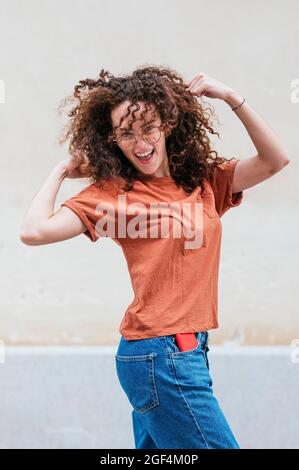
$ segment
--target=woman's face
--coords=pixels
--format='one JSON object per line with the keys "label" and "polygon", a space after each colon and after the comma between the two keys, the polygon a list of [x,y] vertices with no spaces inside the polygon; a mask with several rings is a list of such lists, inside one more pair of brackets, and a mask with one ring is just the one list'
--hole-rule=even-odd
{"label": "woman's face", "polygon": [[[118,146],[126,157],[141,174],[155,176],[169,176],[169,170],[166,146],[166,139],[164,131],[161,129],[161,135],[159,140],[155,143],[148,142],[142,139],[142,131],[144,131],[144,137],[151,130],[150,126],[157,126],[161,125],[161,120],[159,115],[156,111],[154,105],[150,104],[150,108],[142,121],[141,113],[145,110],[145,102],[139,100],[140,109],[135,113],[134,118],[137,119],[134,123],[131,129],[127,129],[129,121],[132,117],[132,113],[135,108],[130,110],[131,115],[124,118],[120,128],[116,129],[117,138],[126,135],[134,133],[135,137],[128,140],[122,139],[118,141]],[[113,129],[119,126],[121,117],[127,113],[127,108],[130,103],[128,99],[111,111],[111,116]],[[141,155],[150,151],[154,151],[148,159],[142,159]],[[154,115],[151,114],[155,111]]]}

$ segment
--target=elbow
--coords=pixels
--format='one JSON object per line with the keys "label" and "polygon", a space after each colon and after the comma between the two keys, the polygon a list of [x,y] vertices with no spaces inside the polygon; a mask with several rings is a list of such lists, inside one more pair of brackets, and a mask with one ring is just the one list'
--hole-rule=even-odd
{"label": "elbow", "polygon": [[285,157],[282,161],[282,165],[281,168],[283,168],[289,164],[290,163],[290,159],[286,157],[286,159]]}
{"label": "elbow", "polygon": [[40,244],[38,236],[34,233],[30,233],[25,231],[21,231],[19,235],[19,237],[22,242],[23,243],[30,246],[35,246]]}
{"label": "elbow", "polygon": [[290,163],[290,159],[286,157],[285,156],[282,160],[281,158],[280,164],[275,166],[276,167],[272,167],[270,171],[270,174],[274,174],[280,171],[286,166]]}

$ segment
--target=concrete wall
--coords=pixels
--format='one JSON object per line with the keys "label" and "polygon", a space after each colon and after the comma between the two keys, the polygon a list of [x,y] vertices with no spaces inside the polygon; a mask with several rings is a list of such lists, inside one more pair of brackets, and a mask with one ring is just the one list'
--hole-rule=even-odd
{"label": "concrete wall", "polygon": [[[282,171],[266,181],[245,191],[242,205],[226,213],[222,219],[223,231],[219,287],[219,328],[213,337],[216,345],[230,338],[242,344],[289,344],[299,333],[299,319],[297,303],[299,280],[297,267],[298,255],[298,191],[298,138],[299,103],[291,102],[291,81],[299,77],[298,64],[298,5],[297,1],[247,2],[199,2],[191,1],[111,2],[59,0],[30,1],[1,1],[0,29],[1,61],[0,79],[5,83],[5,102],[0,104],[1,152],[1,173],[0,200],[3,225],[0,235],[0,305],[1,339],[7,344],[117,344],[119,325],[126,307],[134,297],[121,249],[109,239],[102,239],[93,245],[84,235],[50,246],[29,247],[22,244],[18,238],[21,220],[33,197],[54,165],[66,156],[66,148],[58,147],[57,138],[65,121],[55,112],[60,100],[71,93],[79,79],[96,76],[102,67],[116,74],[131,71],[138,65],[147,63],[166,64],[177,69],[187,80],[200,70],[228,84],[246,97],[249,104],[264,117],[275,130],[288,151],[292,162]],[[243,124],[224,102],[210,99],[218,118],[214,127],[220,132],[221,140],[215,140],[215,148],[224,155],[245,158],[255,154],[255,150]],[[57,196],[56,206],[88,184],[87,179],[77,181],[65,180]],[[151,26],[151,32],[144,34],[147,26]]]}

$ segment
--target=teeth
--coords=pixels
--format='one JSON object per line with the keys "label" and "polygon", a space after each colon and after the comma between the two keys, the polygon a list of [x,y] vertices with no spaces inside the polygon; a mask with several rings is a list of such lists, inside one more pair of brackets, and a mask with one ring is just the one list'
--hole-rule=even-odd
{"label": "teeth", "polygon": [[150,155],[153,149],[151,151],[144,153],[136,154],[137,157],[146,157]]}

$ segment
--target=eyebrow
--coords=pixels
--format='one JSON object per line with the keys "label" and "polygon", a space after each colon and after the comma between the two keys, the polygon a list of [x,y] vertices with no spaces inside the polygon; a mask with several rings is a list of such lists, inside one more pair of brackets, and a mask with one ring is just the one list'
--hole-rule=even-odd
{"label": "eyebrow", "polygon": [[[151,123],[156,121],[159,118],[157,117],[147,122],[141,126],[141,128],[145,127]],[[121,131],[123,130],[127,130],[129,128],[127,127],[124,128],[120,127],[122,128],[117,129]],[[114,130],[116,130],[116,127],[114,127]]]}

